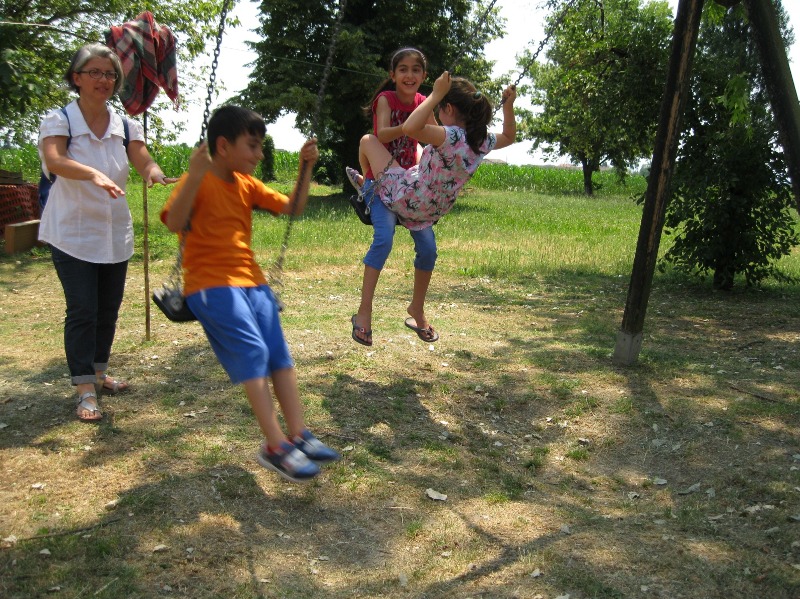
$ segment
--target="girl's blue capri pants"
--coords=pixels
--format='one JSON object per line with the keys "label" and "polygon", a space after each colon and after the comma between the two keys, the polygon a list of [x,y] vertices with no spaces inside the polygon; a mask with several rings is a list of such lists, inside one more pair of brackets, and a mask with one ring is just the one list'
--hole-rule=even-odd
{"label": "girl's blue capri pants", "polygon": [[[370,213],[374,231],[373,241],[363,261],[364,264],[378,270],[382,270],[393,246],[393,239],[397,222],[397,216],[383,204],[378,197],[373,194],[370,188],[374,184],[374,180],[367,180],[363,187],[366,202],[370,203]],[[409,230],[415,245],[416,255],[414,265],[416,269],[429,272],[433,271],[437,257],[437,249],[434,231],[431,226],[417,231]]]}
{"label": "girl's blue capri pants", "polygon": [[252,379],[270,377],[274,371],[295,366],[280,324],[278,303],[267,284],[255,287],[218,287],[202,290],[186,297],[187,304],[203,327],[214,352],[233,383],[237,384]]}

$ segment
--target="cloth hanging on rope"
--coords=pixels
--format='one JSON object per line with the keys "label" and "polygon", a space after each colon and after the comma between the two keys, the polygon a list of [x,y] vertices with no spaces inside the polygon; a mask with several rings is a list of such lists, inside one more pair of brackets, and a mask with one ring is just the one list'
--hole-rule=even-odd
{"label": "cloth hanging on rope", "polygon": [[177,58],[175,38],[168,27],[159,25],[149,11],[144,11],[132,21],[114,27],[105,32],[106,44],[115,50],[121,61],[125,79],[118,95],[125,109],[130,115],[135,116],[146,111],[157,96],[160,86],[178,109],[178,89]]}

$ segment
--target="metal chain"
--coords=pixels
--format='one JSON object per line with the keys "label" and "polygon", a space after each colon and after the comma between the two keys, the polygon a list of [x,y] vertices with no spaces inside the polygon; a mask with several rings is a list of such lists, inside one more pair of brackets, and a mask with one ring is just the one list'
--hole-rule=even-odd
{"label": "metal chain", "polygon": [[483,26],[489,14],[497,1],[498,0],[492,0],[472,29],[472,33],[466,39],[470,41],[464,41],[458,51],[449,71],[452,75],[458,65],[466,55],[467,44],[474,39],[479,31]]}
{"label": "metal chain", "polygon": [[[530,58],[527,62],[525,67],[521,70],[512,86],[516,88],[525,76],[529,75],[528,71],[532,65],[536,63],[540,54],[551,40],[555,32],[560,26],[577,0],[571,0],[565,3],[561,11],[551,25],[545,31],[545,35]],[[495,113],[504,102],[502,100],[495,110]]]}
{"label": "metal chain", "polygon": [[[214,50],[213,57],[207,90],[207,95],[199,142],[200,144],[204,140],[210,115],[210,107],[216,80],[216,73],[220,51],[221,43],[224,31],[224,25],[228,11],[234,0],[224,0],[220,15],[220,19],[216,39],[216,45]],[[170,274],[163,286],[175,289],[179,291],[183,291],[183,280],[182,261],[186,240],[186,236],[189,230],[190,221],[187,218],[187,222],[182,232],[176,259]]]}
{"label": "metal chain", "polygon": [[223,5],[221,11],[216,40],[216,45],[213,53],[213,57],[209,79],[207,86],[207,94],[203,116],[203,120],[199,139],[200,143],[204,140],[210,115],[210,108],[216,81],[216,73],[225,23],[228,11],[234,0],[223,0]]}
{"label": "metal chain", "polygon": [[[318,128],[322,110],[322,106],[330,75],[335,51],[345,12],[347,0],[342,0],[336,22],[334,26],[322,77],[318,91],[311,126],[311,138],[315,135]],[[297,216],[297,206],[301,197],[297,195],[292,204],[279,255],[268,274],[269,283],[281,306],[280,293],[284,286],[282,279],[283,267],[293,226]],[[298,183],[305,180],[309,166],[303,161],[298,177]],[[302,191],[297,189],[298,195]],[[304,192],[308,194],[308,188]]]}
{"label": "metal chain", "polygon": [[[571,0],[566,2],[561,12],[552,24],[545,31],[545,35],[528,61],[526,66],[520,71],[515,82],[511,84],[512,88],[516,89],[524,77],[529,74],[528,69],[537,61],[540,54],[548,44],[554,33],[563,21],[569,11],[573,6],[576,0]],[[495,106],[493,113],[493,118],[505,102],[505,99],[501,99],[500,103]]]}

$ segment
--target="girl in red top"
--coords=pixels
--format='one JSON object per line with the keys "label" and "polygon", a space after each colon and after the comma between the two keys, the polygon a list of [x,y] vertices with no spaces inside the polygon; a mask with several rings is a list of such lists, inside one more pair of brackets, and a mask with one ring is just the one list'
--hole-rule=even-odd
{"label": "girl in red top", "polygon": [[[420,153],[417,141],[404,135],[401,127],[408,117],[427,97],[417,91],[427,76],[427,61],[423,53],[415,48],[402,48],[394,53],[390,62],[389,77],[379,86],[365,110],[373,118],[373,132],[402,167],[408,169],[418,163]],[[346,168],[348,178],[370,206],[370,214],[374,230],[373,241],[363,261],[365,265],[360,305],[357,313],[351,317],[352,338],[357,342],[368,346],[372,345],[371,317],[374,294],[381,271],[392,248],[397,216],[386,208],[371,192],[375,180],[367,161],[361,161],[362,177],[355,169]],[[416,328],[426,332],[419,336],[426,341],[436,341],[438,336],[424,317],[424,303],[430,278],[436,261],[436,245],[432,227],[422,231],[410,231],[415,244],[415,279],[413,297],[408,309]],[[437,124],[432,114],[430,124]]]}

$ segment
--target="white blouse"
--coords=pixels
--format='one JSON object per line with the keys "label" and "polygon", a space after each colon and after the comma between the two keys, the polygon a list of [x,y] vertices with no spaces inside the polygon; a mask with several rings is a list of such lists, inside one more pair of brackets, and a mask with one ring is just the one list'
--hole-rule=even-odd
{"label": "white blouse", "polygon": [[[119,263],[127,260],[133,255],[134,243],[132,219],[125,195],[113,199],[107,191],[88,181],[70,179],[58,176],[50,191],[39,229],[39,238],[75,258],[94,263]],[[66,107],[69,123],[60,108],[47,114],[40,125],[39,140],[39,153],[45,173],[49,175],[42,156],[42,140],[54,136],[72,136],[67,151],[67,157],[104,173],[125,191],[129,170],[128,156],[123,144],[124,130],[122,118],[111,110],[109,127],[101,139],[97,138],[86,123],[75,100]],[[144,141],[142,125],[128,118],[130,141]]]}

